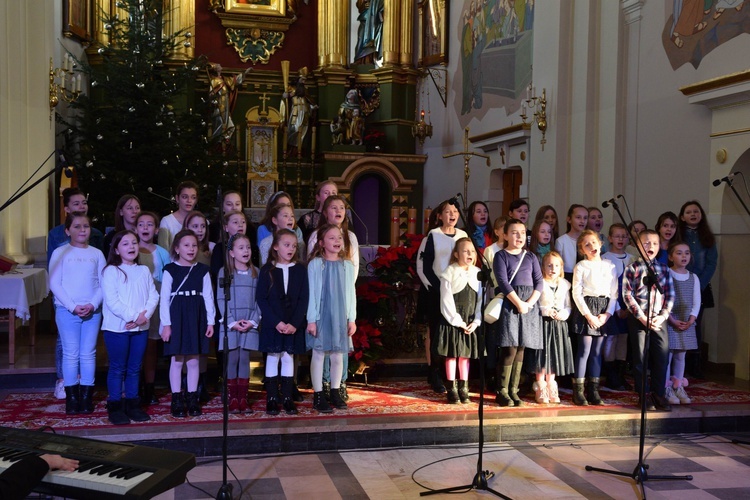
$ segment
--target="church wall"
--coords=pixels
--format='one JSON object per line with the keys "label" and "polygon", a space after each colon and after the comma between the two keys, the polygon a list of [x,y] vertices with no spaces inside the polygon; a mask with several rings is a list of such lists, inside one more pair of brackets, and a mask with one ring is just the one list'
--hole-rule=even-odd
{"label": "church wall", "polygon": [[[49,0],[34,2],[19,2],[12,0],[0,0],[1,44],[4,48],[0,66],[0,203],[4,203],[26,180],[55,148],[55,129],[54,118],[50,119],[48,82],[49,60],[53,55],[58,65],[61,58],[60,39],[60,3]],[[48,183],[43,182],[0,214],[0,254],[9,256],[21,263],[44,260],[46,245],[48,198]],[[34,178],[37,179],[56,165],[53,156]]]}
{"label": "church wall", "polygon": [[[686,85],[746,69],[746,61],[737,57],[750,51],[750,35],[742,34],[705,53],[697,68],[689,63],[673,69],[664,48],[664,31],[672,12],[672,2],[644,2],[633,0],[613,2],[541,0],[535,3],[533,54],[533,82],[538,94],[547,88],[549,127],[543,152],[540,145],[541,135],[534,125],[528,144],[529,158],[519,196],[528,198],[533,212],[544,203],[555,205],[562,220],[569,203],[596,204],[622,193],[626,197],[633,216],[653,226],[660,213],[669,210],[677,212],[684,201],[697,198],[709,212],[709,220],[720,235],[720,207],[709,207],[711,184],[711,113],[705,106],[691,104],[679,89]],[[459,104],[462,92],[460,46],[463,10],[453,9],[449,25],[448,106],[431,96],[434,136],[426,141],[423,150],[429,156],[425,169],[424,203],[433,207],[443,199],[453,196],[463,185],[463,158],[442,159],[442,154],[462,150],[463,127]],[[492,97],[485,99],[482,109],[469,113],[470,136],[485,134],[521,122],[518,106],[496,107]],[[472,160],[467,202],[499,196],[491,186],[491,171],[514,165],[502,165],[497,151],[493,151],[491,168],[487,168],[481,159]],[[710,361],[742,363],[738,373],[747,379],[747,348],[735,359],[733,349],[717,348],[720,311],[706,314],[706,340],[710,345]],[[616,213],[604,209],[606,224],[615,221]],[[716,281],[726,279],[720,266]],[[728,304],[727,310],[736,311],[736,305]],[[707,35],[713,26],[709,21]]]}

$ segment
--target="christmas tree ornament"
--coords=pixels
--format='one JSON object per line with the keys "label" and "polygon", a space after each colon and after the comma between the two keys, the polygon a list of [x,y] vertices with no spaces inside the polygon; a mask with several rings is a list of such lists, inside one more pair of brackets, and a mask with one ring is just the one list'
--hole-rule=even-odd
{"label": "christmas tree ornament", "polygon": [[102,140],[103,138],[104,137],[100,134],[99,133],[96,137],[97,140]]}
{"label": "christmas tree ornament", "polygon": [[93,161],[89,160],[90,161],[87,161],[85,165],[87,168],[91,168],[94,164]]}

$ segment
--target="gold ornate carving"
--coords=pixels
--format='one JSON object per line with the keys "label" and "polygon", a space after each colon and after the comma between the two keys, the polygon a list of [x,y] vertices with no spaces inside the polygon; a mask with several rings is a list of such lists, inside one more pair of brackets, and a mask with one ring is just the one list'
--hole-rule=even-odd
{"label": "gold ornate carving", "polygon": [[228,43],[226,44],[232,45],[243,63],[249,61],[257,63],[267,64],[272,54],[283,45],[285,33],[277,31],[269,31],[258,28],[238,29],[229,27],[226,31]]}

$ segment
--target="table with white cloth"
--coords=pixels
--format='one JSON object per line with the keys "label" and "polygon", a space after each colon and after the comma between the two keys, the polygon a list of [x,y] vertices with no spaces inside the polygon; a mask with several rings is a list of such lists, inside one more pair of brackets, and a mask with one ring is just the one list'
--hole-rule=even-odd
{"label": "table with white cloth", "polygon": [[0,275],[0,310],[8,310],[9,338],[9,365],[15,365],[15,349],[16,317],[24,321],[29,321],[30,345],[35,345],[36,323],[37,315],[35,306],[42,302],[49,294],[49,288],[47,271],[42,268],[30,268],[28,269],[19,269]]}

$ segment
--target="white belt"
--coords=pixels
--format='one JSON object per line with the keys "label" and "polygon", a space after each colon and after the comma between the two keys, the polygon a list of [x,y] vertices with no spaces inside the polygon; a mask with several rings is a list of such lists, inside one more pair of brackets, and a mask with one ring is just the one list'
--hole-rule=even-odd
{"label": "white belt", "polygon": [[180,291],[172,293],[171,294],[170,296],[180,295],[183,296],[203,296],[202,292],[201,292],[193,290],[191,291]]}

